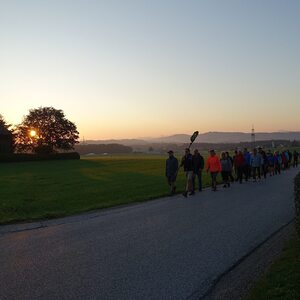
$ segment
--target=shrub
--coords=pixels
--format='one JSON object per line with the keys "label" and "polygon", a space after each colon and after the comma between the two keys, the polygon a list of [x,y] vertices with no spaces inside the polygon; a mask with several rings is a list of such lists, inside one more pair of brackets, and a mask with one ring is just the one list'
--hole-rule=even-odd
{"label": "shrub", "polygon": [[68,153],[64,153],[38,154],[19,153],[11,154],[0,154],[0,162],[4,163],[17,162],[35,161],[54,160],[63,160],[80,159],[80,157],[79,153],[75,152],[66,152]]}
{"label": "shrub", "polygon": [[299,238],[300,238],[300,173],[296,176],[295,181],[295,203],[296,215],[296,219],[295,224],[296,222],[296,227]]}

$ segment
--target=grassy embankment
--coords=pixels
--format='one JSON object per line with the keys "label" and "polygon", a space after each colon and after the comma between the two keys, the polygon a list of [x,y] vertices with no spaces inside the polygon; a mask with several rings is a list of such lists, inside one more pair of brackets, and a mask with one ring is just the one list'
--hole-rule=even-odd
{"label": "grassy embankment", "polygon": [[[146,156],[138,155],[134,156],[102,157],[84,158],[78,161],[48,161],[0,164],[0,224],[22,221],[59,217],[101,208],[105,208],[128,203],[147,200],[158,197],[167,195],[169,191],[164,175],[165,157],[152,155]],[[178,189],[182,190],[184,186],[184,177],[182,169],[178,177]],[[209,177],[205,173],[204,178],[204,185],[209,185]]]}
{"label": "grassy embankment", "polygon": [[293,300],[300,299],[300,173],[295,180],[295,187],[296,221],[296,227],[299,235],[295,234],[287,244],[280,257],[271,267],[269,271],[264,275],[251,291],[248,300],[264,300],[268,299],[273,300]]}

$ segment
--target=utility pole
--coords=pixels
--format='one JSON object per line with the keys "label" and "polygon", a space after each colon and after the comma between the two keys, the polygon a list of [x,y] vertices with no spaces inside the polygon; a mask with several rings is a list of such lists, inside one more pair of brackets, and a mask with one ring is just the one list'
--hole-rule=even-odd
{"label": "utility pole", "polygon": [[252,149],[254,149],[256,145],[255,136],[255,134],[254,125],[252,125],[251,137]]}

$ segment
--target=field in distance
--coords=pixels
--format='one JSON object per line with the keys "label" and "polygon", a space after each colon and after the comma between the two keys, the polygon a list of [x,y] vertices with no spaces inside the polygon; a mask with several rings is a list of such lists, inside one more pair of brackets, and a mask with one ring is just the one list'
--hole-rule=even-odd
{"label": "field in distance", "polygon": [[[169,191],[165,177],[165,157],[156,155],[128,155],[124,156],[109,156],[85,157],[77,161],[54,161],[32,162],[1,164],[0,171],[0,224],[41,219],[60,217],[96,209],[106,208],[118,205],[147,200],[167,195]],[[178,178],[178,190],[182,191],[184,187],[184,175],[181,168]],[[209,176],[204,172],[204,185],[209,185]]]}

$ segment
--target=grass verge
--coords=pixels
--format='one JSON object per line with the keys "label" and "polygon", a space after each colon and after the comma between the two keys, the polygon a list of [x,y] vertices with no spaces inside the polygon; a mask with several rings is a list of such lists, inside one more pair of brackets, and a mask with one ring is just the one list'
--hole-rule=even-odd
{"label": "grass verge", "polygon": [[280,258],[272,265],[270,269],[260,280],[253,288],[250,293],[248,300],[280,300],[293,300],[300,299],[300,241],[296,234],[295,234],[285,247],[282,253]]}

